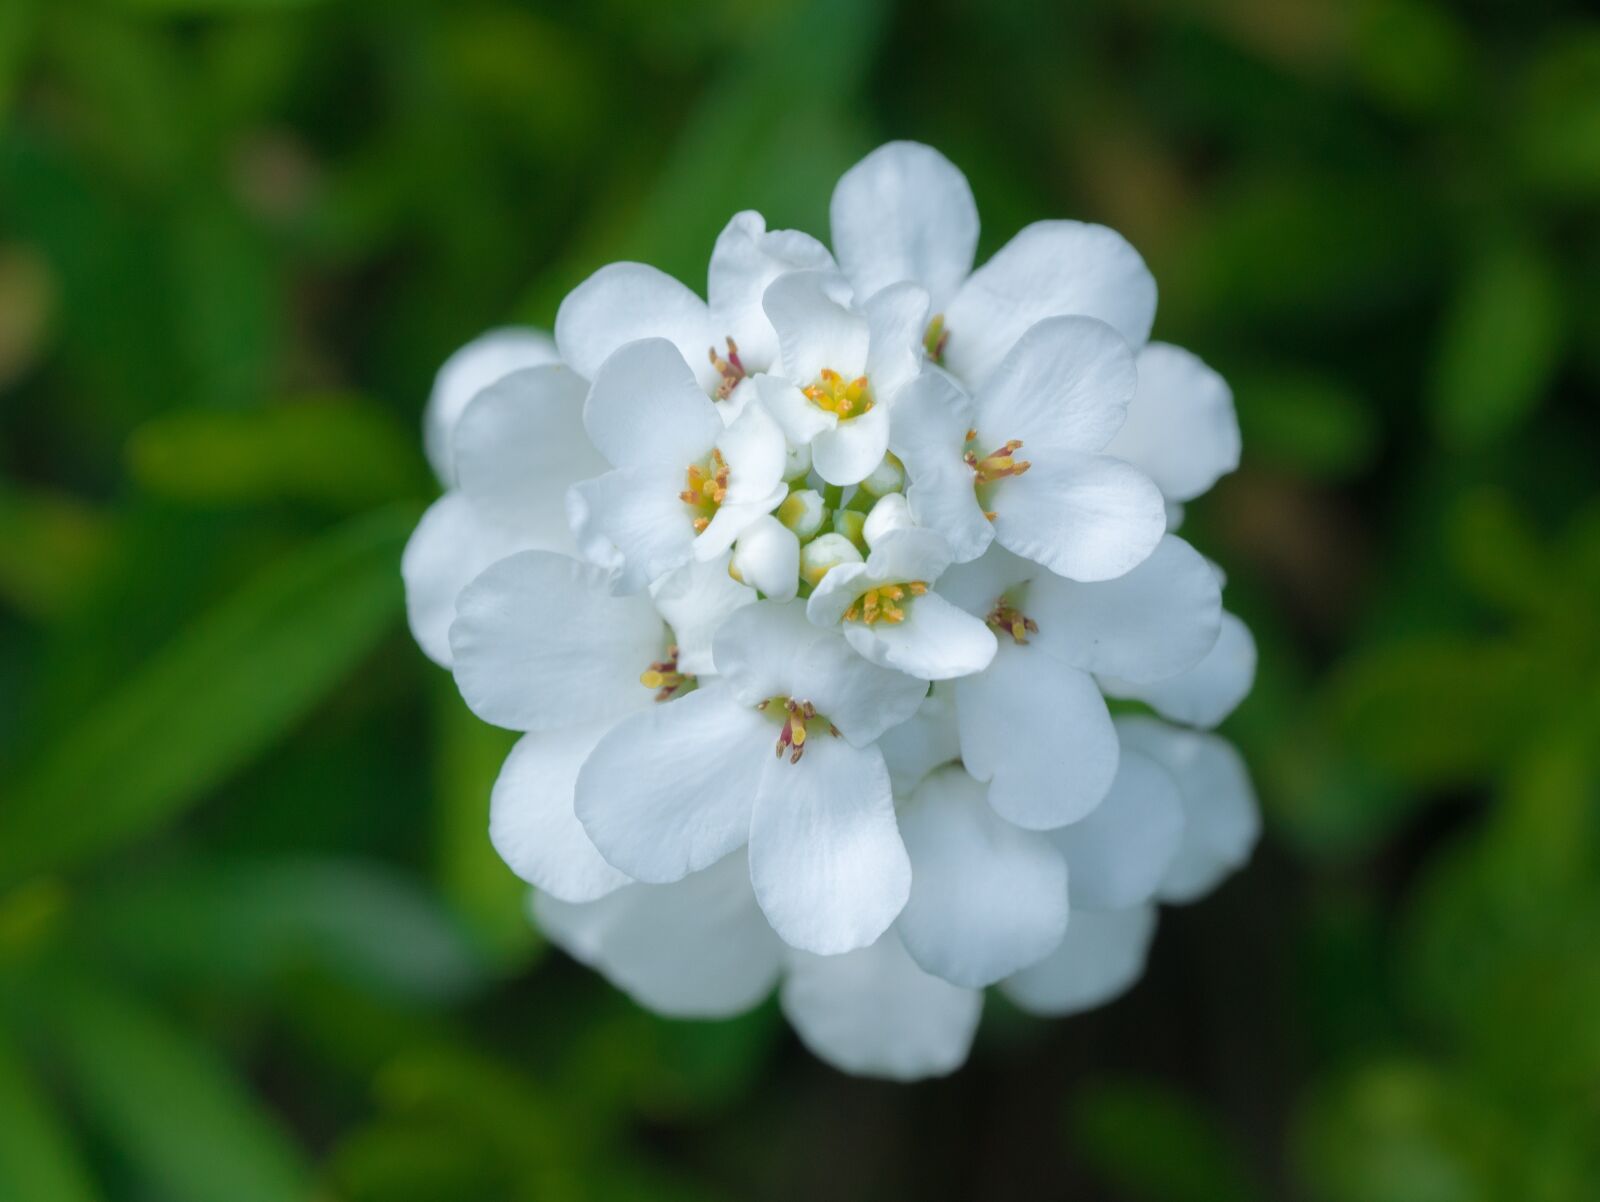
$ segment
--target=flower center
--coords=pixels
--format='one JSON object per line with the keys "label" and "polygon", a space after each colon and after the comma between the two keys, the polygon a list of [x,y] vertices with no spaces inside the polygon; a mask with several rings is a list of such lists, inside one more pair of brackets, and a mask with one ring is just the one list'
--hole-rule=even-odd
{"label": "flower center", "polygon": [[713,449],[708,460],[688,466],[686,474],[687,488],[679,494],[680,500],[690,507],[693,517],[693,528],[697,533],[705,530],[726,496],[729,474],[729,469],[719,449]]}
{"label": "flower center", "polygon": [[675,645],[669,647],[663,660],[652,662],[640,678],[640,683],[647,688],[656,690],[655,701],[660,702],[667,701],[679,692],[694,687],[696,676],[678,671],[679,648]]}
{"label": "flower center", "polygon": [[1016,644],[1023,645],[1028,643],[1027,635],[1038,633],[1039,628],[1036,622],[1027,616],[1017,607],[1002,597],[997,600],[985,619],[987,625],[998,633],[1009,633]]}
{"label": "flower center", "polygon": [[791,763],[797,763],[803,755],[808,736],[808,727],[815,725],[837,738],[840,732],[832,723],[817,713],[811,701],[798,701],[785,696],[777,696],[761,702],[756,708],[778,718],[782,725],[775,747],[775,754],[781,757],[787,748]]}
{"label": "flower center", "polygon": [[1031,468],[1031,461],[1015,459],[1015,452],[1023,447],[1023,440],[1011,439],[993,451],[982,455],[974,446],[977,436],[976,429],[969,429],[964,437],[968,447],[962,458],[974,472],[974,485],[987,518],[993,522],[997,513],[987,507],[987,494],[994,484],[1005,478],[1021,476]]}
{"label": "flower center", "polygon": [[944,315],[940,313],[933,316],[926,327],[923,342],[924,349],[928,359],[935,364],[942,364],[945,350],[949,339],[949,331],[946,326]]}
{"label": "flower center", "polygon": [[906,615],[903,603],[910,597],[922,596],[928,592],[928,584],[923,581],[909,581],[898,584],[886,584],[870,589],[857,598],[844,615],[844,620],[860,622],[872,626],[880,621],[895,624],[905,621]]}
{"label": "flower center", "polygon": [[869,381],[865,375],[847,381],[836,371],[824,367],[815,383],[802,390],[805,396],[818,407],[837,416],[841,422],[864,414],[873,407],[874,401]]}
{"label": "flower center", "polygon": [[740,359],[737,346],[733,338],[730,336],[725,338],[727,349],[727,358],[719,356],[714,346],[708,349],[710,362],[721,377],[716,390],[716,398],[720,400],[727,399],[747,374]]}

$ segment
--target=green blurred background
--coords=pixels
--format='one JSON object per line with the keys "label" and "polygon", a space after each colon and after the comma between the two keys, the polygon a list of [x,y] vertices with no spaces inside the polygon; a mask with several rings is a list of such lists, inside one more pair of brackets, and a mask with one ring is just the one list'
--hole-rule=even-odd
{"label": "green blurred background", "polygon": [[[1124,4],[854,0],[588,0],[3,0],[0,4],[0,1198],[7,1202],[494,1202],[598,1199],[1055,1198],[1141,1202],[1582,1202],[1600,1197],[1600,21],[1564,0],[1142,0]],[[1070,1022],[1036,1023],[992,999],[971,1065],[952,1079],[905,1088],[851,1080],[807,1058],[771,1006],[729,1025],[658,1021],[540,943],[485,835],[487,791],[509,737],[478,725],[405,633],[397,555],[433,484],[421,460],[418,418],[435,366],[461,341],[508,319],[549,325],[562,293],[605,260],[645,258],[700,287],[713,236],[738,207],[825,235],[827,197],[841,169],[889,136],[933,142],[972,178],[990,252],[1027,220],[1063,215],[1109,222],[1141,248],[1162,286],[1156,336],[1197,349],[1235,384],[1246,464],[1192,511],[1185,533],[1230,570],[1229,598],[1262,643],[1258,688],[1228,726],[1257,775],[1268,833],[1251,867],[1201,906],[1166,913],[1146,980],[1117,1006]]]}

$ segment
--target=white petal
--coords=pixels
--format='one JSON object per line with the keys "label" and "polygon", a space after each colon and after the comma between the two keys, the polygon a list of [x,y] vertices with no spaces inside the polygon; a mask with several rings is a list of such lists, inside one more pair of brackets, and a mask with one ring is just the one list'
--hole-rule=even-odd
{"label": "white petal", "polygon": [[1121,754],[1117,775],[1106,798],[1084,820],[1048,833],[1066,859],[1074,905],[1093,910],[1118,910],[1150,901],[1179,852],[1184,830],[1184,809],[1177,785],[1170,774],[1148,755],[1125,747]]}
{"label": "white petal", "polygon": [[833,269],[834,262],[826,247],[810,236],[795,230],[767,230],[763,216],[751,210],[736,214],[720,234],[713,249],[708,275],[708,296],[712,327],[716,331],[718,351],[723,352],[722,338],[731,337],[736,341],[742,365],[751,373],[769,370],[779,356],[778,338],[761,305],[766,287],[781,274],[795,269]]}
{"label": "white petal", "polygon": [[1224,380],[1192,353],[1170,344],[1150,343],[1138,355],[1138,388],[1122,428],[1105,449],[1107,453],[1129,461],[1152,477],[1169,500],[1186,501],[1205,493],[1219,477],[1238,468],[1241,439],[1231,391]]}
{"label": "white petal", "polygon": [[960,760],[960,748],[954,699],[949,686],[936,686],[910,718],[885,732],[878,743],[890,773],[892,785],[897,796],[907,796],[934,768]]}
{"label": "white petal", "polygon": [[1247,861],[1260,833],[1260,813],[1246,767],[1233,746],[1219,736],[1177,729],[1147,717],[1124,717],[1116,723],[1123,746],[1136,749],[1159,761],[1176,780],[1185,808],[1185,838],[1176,859],[1163,880],[1160,892],[1162,900],[1180,903],[1191,902],[1214,888],[1220,881]]}
{"label": "white petal", "polygon": [[841,627],[850,645],[871,662],[924,680],[939,681],[981,673],[994,658],[997,644],[993,633],[984,622],[935,593],[905,600],[907,618],[901,623],[845,621]]}
{"label": "white petal", "polygon": [[1045,221],[1024,228],[992,258],[969,277],[945,310],[949,335],[943,361],[967,384],[980,387],[1027,329],[1044,318],[1065,315],[1089,316],[1108,323],[1137,349],[1146,342],[1155,313],[1156,283],[1138,254],[1117,232],[1101,226],[1070,221]]}
{"label": "white petal", "polygon": [[1229,715],[1248,694],[1254,682],[1257,660],[1256,644],[1249,630],[1239,618],[1224,610],[1220,620],[1220,632],[1210,651],[1194,666],[1174,676],[1141,685],[1123,678],[1101,675],[1098,680],[1108,696],[1144,701],[1166,718],[1202,728],[1213,728]]}
{"label": "white petal", "polygon": [[512,749],[492,790],[489,833],[495,849],[518,876],[563,901],[578,903],[594,900],[632,882],[603,859],[586,834],[573,811],[574,785],[584,760],[611,724],[604,722],[525,735]]}
{"label": "white petal", "polygon": [[1147,905],[1126,910],[1100,912],[1075,909],[1062,944],[1045,960],[1004,981],[1002,989],[1020,1008],[1039,1015],[1060,1017],[1088,1010],[1109,1002],[1128,990],[1141,976],[1157,920],[1156,907]]}
{"label": "white petal", "polygon": [[613,589],[620,593],[636,593],[692,559],[696,536],[691,512],[678,496],[684,482],[680,470],[660,464],[614,470],[572,486],[565,508],[579,547],[591,561],[614,571]]}
{"label": "white petal", "polygon": [[940,577],[937,591],[973,615],[985,618],[1003,596],[1048,573],[1040,565],[1015,555],[998,545],[992,545],[979,559],[953,566]]}
{"label": "white petal", "polygon": [[1015,645],[1009,638],[1001,640],[995,659],[987,671],[954,682],[963,762],[974,777],[990,783],[989,802],[1003,818],[1027,829],[1044,830],[1081,819],[1102,801],[1115,776],[1119,745],[1104,702],[1092,679],[1031,647]]}
{"label": "white petal", "polygon": [[809,623],[803,602],[762,602],[740,609],[725,620],[714,641],[714,659],[728,686],[751,706],[774,696],[812,701],[819,713],[831,720],[849,742],[863,747],[915,712],[927,692],[927,683],[865,661],[835,632]]}
{"label": "white petal", "polygon": [[735,610],[756,600],[754,589],[733,579],[728,573],[729,554],[707,561],[694,560],[657,581],[650,590],[656,609],[671,628],[674,642],[678,649],[678,668],[685,673],[697,675],[713,673],[712,640],[723,620]]}
{"label": "white petal", "polygon": [[878,467],[888,449],[890,420],[889,410],[879,403],[866,412],[815,434],[810,444],[814,470],[828,483],[843,486],[858,483]]}
{"label": "white petal", "polygon": [[456,350],[438,370],[423,418],[426,454],[438,478],[449,487],[455,483],[453,436],[455,425],[471,400],[483,389],[516,370],[555,363],[560,359],[553,340],[546,333],[526,327],[508,327],[489,331]]}
{"label": "white petal", "polygon": [[1149,478],[1123,462],[1103,456],[1061,452],[1033,463],[1026,475],[999,481],[991,498],[996,540],[1008,549],[1073,580],[1094,581],[1110,579],[1130,571],[1154,550],[1165,531],[1165,512],[1160,492]]}
{"label": "white petal", "polygon": [[567,549],[570,537],[564,529],[564,495],[572,483],[603,472],[607,466],[589,442],[581,424],[585,384],[566,367],[557,365],[518,370],[477,394],[462,415],[454,431],[457,476],[461,490],[487,518],[538,541],[540,545]]}
{"label": "white petal", "polygon": [[802,393],[800,388],[782,377],[763,375],[753,379],[762,404],[781,427],[790,445],[807,447],[817,436],[836,427],[839,423],[836,415],[814,404]]}
{"label": "white petal", "polygon": [[768,754],[750,827],[750,868],[756,896],[773,929],[791,946],[821,955],[839,954],[872,944],[889,926],[904,906],[910,887],[910,865],[898,831],[888,772],[876,747],[859,748],[824,732],[812,734],[799,761]]}
{"label": "white petal", "polygon": [[915,524],[904,494],[896,491],[879,497],[867,514],[862,529],[862,535],[870,549],[895,531],[908,528]]}
{"label": "white petal", "polygon": [[719,381],[706,353],[717,337],[704,302],[688,287],[657,269],[640,263],[620,262],[602,267],[566,296],[558,310],[554,333],[563,360],[582,376],[592,381],[606,359],[622,345],[642,338],[665,338],[676,345],[685,361],[692,365],[703,390],[709,393]]}
{"label": "white petal", "polygon": [[574,810],[605,859],[636,880],[658,883],[674,881],[716,862],[746,842],[760,775],[771,755],[777,729],[750,706],[737,701],[725,687],[714,683],[629,717],[603,737],[579,772]]}
{"label": "white petal", "polygon": [[1064,452],[1099,452],[1122,425],[1138,380],[1133,352],[1118,333],[1102,322],[1082,317],[1056,317],[1039,322],[1024,333],[977,394],[977,424],[981,453],[1010,440],[1023,440],[1022,457],[1036,462]]}
{"label": "white petal", "polygon": [[1093,583],[1081,583],[1046,574],[1034,582],[1028,594],[1027,612],[1039,625],[1038,645],[1074,666],[1096,673],[1108,672],[1132,680],[1161,680],[1194,667],[1216,643],[1221,619],[1220,588],[1207,562],[1185,540],[1166,534],[1149,557],[1120,578]]}
{"label": "white petal", "polygon": [[798,590],[801,549],[796,535],[773,516],[765,515],[755,520],[741,532],[733,551],[730,569],[737,572],[738,578],[758,591],[763,597],[780,602],[792,600]]}
{"label": "white petal", "polygon": [[617,717],[650,704],[651,693],[638,683],[639,674],[659,656],[666,643],[666,630],[647,598],[611,596],[604,573],[563,556],[529,550],[499,561],[479,575],[460,595],[450,635],[456,681],[469,707],[485,721],[516,730],[550,730],[587,721]]}
{"label": "white petal", "polygon": [[839,623],[856,598],[869,590],[888,584],[902,584],[910,581],[929,582],[936,580],[950,564],[949,546],[938,531],[922,527],[906,527],[883,536],[863,564],[842,564],[828,571],[815,588],[807,603],[807,616],[815,624],[829,628]]}
{"label": "white petal", "polygon": [[529,537],[486,520],[459,491],[448,492],[427,509],[408,541],[400,565],[405,588],[408,623],[422,651],[443,667],[451,666],[449,629],[456,616],[456,601],[461,590],[489,565],[520,550],[531,549]]}
{"label": "white petal", "polygon": [[779,993],[782,1009],[804,1044],[818,1057],[844,1072],[906,1081],[951,1073],[966,1060],[982,1010],[982,992],[960,988],[922,971],[909,956],[892,930],[870,947],[836,957],[791,953],[789,971]]}
{"label": "white petal", "polygon": [[897,281],[914,280],[929,291],[935,310],[944,307],[971,269],[979,231],[978,211],[963,173],[933,148],[913,142],[891,142],[873,151],[842,176],[834,191],[830,207],[832,238],[840,261],[860,296],[869,297]]}
{"label": "white petal", "polygon": [[916,376],[924,360],[924,336],[929,318],[929,300],[927,292],[917,284],[908,282],[891,285],[871,296],[861,308],[868,318],[870,335],[867,371],[874,393],[880,404],[891,404],[899,391]]}
{"label": "white petal", "polygon": [[958,985],[980,989],[1044,958],[1060,943],[1068,927],[1068,867],[1048,836],[1018,828],[998,817],[986,801],[984,788],[957,765],[941,769],[923,781],[899,819],[914,874],[910,898],[896,925],[907,950],[922,968]]}
{"label": "white petal", "polygon": [[781,427],[762,406],[750,405],[720,434],[716,446],[728,468],[727,494],[705,531],[695,540],[695,555],[707,559],[722,554],[753,521],[776,508],[788,494],[783,477],[787,462],[787,447]]}
{"label": "white petal", "polygon": [[535,912],[548,934],[580,960],[591,964],[644,1007],[674,1018],[724,1018],[752,1008],[773,989],[784,960],[784,949],[754,902],[745,856],[736,852],[704,870],[667,885],[632,885],[588,906],[564,906],[542,895],[535,902]]}
{"label": "white petal", "polygon": [[930,370],[921,374],[898,394],[891,416],[890,449],[904,462],[910,483],[905,494],[910,513],[918,524],[935,529],[945,536],[955,561],[962,564],[983,554],[993,540],[994,530],[975,494],[973,469],[963,461],[966,431],[973,427],[974,411],[970,400],[945,373]]}
{"label": "white petal", "polygon": [[799,387],[811,384],[824,369],[830,369],[851,380],[866,371],[870,336],[867,318],[840,301],[837,281],[829,272],[799,271],[782,275],[767,288],[763,300],[764,309],[779,337],[783,374]]}
{"label": "white petal", "polygon": [[681,472],[708,455],[724,428],[722,418],[673,343],[662,338],[646,338],[623,345],[601,364],[584,403],[583,422],[590,439],[611,465],[621,468],[667,463]]}

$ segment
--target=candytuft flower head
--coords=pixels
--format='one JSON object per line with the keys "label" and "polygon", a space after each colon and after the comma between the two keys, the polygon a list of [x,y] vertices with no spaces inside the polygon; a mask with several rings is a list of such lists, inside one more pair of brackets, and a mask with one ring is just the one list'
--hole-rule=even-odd
{"label": "candytuft flower head", "polygon": [[931,147],[892,142],[842,177],[830,207],[835,250],[747,211],[731,218],[711,250],[706,297],[643,263],[602,266],[561,303],[553,335],[502,329],[466,346],[441,369],[425,419],[427,448],[446,492],[421,521],[402,562],[411,625],[426,654],[451,670],[466,704],[484,720],[522,732],[493,789],[489,838],[511,869],[536,888],[532,913],[554,941],[651,1009],[686,1018],[739,1014],[773,991],[803,1044],[843,1070],[903,1080],[953,1071],[966,1059],[989,986],[1033,1013],[1062,1016],[1112,1000],[1140,977],[1164,905],[1193,902],[1246,862],[1260,826],[1244,762],[1214,729],[1251,689],[1257,649],[1243,621],[1222,609],[1222,573],[1173,531],[1184,509],[1239,461],[1239,432],[1227,383],[1190,352],[1150,340],[1156,286],[1138,253],[1111,229],[1064,220],[1031,225],[975,270],[978,210],[964,176]]}

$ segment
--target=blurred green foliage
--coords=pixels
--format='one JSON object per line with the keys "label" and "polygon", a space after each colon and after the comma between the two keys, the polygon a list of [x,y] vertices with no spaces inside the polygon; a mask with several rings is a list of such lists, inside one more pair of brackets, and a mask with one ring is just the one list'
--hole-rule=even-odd
{"label": "blurred green foliage", "polygon": [[[1600,20],[1569,0],[1171,0],[891,4],[888,0],[593,0],[5,0],[0,33],[0,1200],[205,1202],[1072,1196],[1154,1202],[1295,1198],[1331,1202],[1584,1202],[1600,1179]],[[1263,646],[1257,693],[1229,723],[1261,785],[1269,836],[1251,869],[1200,908],[1168,914],[1147,981],[1106,1013],[1045,1026],[993,1004],[973,1065],[952,1080],[908,1089],[845,1080],[805,1058],[768,1007],[729,1025],[663,1023],[543,948],[484,834],[488,787],[509,739],[474,722],[404,634],[396,556],[430,489],[415,425],[434,368],[460,341],[507,319],[548,324],[563,292],[607,259],[646,258],[698,285],[715,232],[741,206],[822,234],[832,182],[860,153],[893,135],[934,142],[972,177],[990,252],[1026,220],[1069,215],[1112,223],[1144,250],[1163,289],[1157,335],[1196,348],[1236,384],[1246,466],[1192,510],[1186,533],[1230,568],[1230,597]]]}

